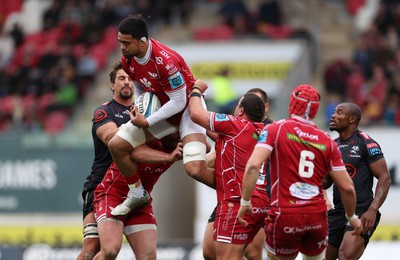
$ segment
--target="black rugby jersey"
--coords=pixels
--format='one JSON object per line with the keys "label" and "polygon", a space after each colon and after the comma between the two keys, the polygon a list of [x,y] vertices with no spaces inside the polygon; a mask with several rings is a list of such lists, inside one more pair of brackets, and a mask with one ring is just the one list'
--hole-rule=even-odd
{"label": "black rugby jersey", "polygon": [[131,108],[120,104],[114,100],[107,102],[96,108],[93,116],[92,123],[92,135],[94,146],[94,158],[91,172],[89,176],[87,177],[87,181],[91,181],[100,183],[104,176],[106,171],[112,162],[112,157],[107,147],[96,134],[97,129],[101,126],[109,122],[114,122],[118,127],[123,124],[129,121],[130,117],[127,111]]}
{"label": "black rugby jersey", "polygon": [[[369,168],[368,165],[384,157],[380,145],[365,133],[357,129],[349,139],[345,140],[340,140],[340,137],[335,139],[336,142],[342,155],[343,162],[345,163],[346,169],[354,183],[357,200],[357,209],[362,208],[368,208],[372,202],[373,198],[373,185],[374,177]],[[343,208],[343,204],[341,200],[339,190],[335,184],[333,186],[333,202],[336,208]]]}

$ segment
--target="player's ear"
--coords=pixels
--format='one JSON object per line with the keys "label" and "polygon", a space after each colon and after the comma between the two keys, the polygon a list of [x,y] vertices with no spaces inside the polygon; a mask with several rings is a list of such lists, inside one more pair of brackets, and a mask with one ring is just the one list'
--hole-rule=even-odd
{"label": "player's ear", "polygon": [[146,43],[147,40],[146,37],[141,37],[140,42],[141,40],[142,44]]}

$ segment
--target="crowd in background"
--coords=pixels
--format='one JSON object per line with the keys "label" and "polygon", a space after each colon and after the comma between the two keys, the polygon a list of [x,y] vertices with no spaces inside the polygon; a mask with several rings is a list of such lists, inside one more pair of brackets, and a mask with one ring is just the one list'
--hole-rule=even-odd
{"label": "crowd in background", "polygon": [[[11,29],[5,30],[4,26],[7,16],[3,13],[0,19],[0,132],[16,128],[25,131],[43,130],[53,134],[63,130],[71,117],[75,106],[85,98],[87,90],[92,86],[98,71],[106,65],[108,56],[117,47],[116,34],[116,24],[130,13],[142,13],[146,17],[153,17],[149,21],[154,24],[169,24],[178,21],[182,24],[186,24],[199,1],[181,0],[135,0],[53,0],[42,15],[42,28],[38,33],[26,34],[20,24],[14,23]],[[353,57],[346,60],[334,60],[326,67],[323,75],[328,96],[326,104],[326,113],[327,117],[337,103],[347,100],[357,103],[364,111],[364,124],[400,125],[400,61],[399,32],[400,24],[399,1],[382,0],[379,11],[370,28],[358,36],[358,43]],[[203,0],[219,6],[215,14],[220,24],[212,28],[203,27],[193,28],[193,40],[201,41],[221,39],[228,40],[245,36],[271,39],[302,38],[308,41],[314,55],[316,47],[315,39],[307,29],[287,24],[280,0],[259,0],[255,8],[250,9],[246,0]],[[350,13],[354,13],[355,6],[348,6]],[[314,69],[316,59],[313,55],[312,60]]]}
{"label": "crowd in background", "polygon": [[354,102],[362,108],[363,114],[362,125],[396,125],[400,125],[400,23],[400,1],[390,0],[382,0],[379,5],[378,12],[369,28],[357,36],[357,43],[352,56],[347,60],[334,60],[325,68],[324,77],[325,86],[328,93],[330,101],[327,105],[326,110],[326,115],[331,114],[336,104],[342,101]]}
{"label": "crowd in background", "polygon": [[[9,13],[22,11],[24,0],[15,2],[10,11],[11,5],[0,5],[0,131],[15,130],[26,132],[39,131],[44,131],[51,134],[57,134],[64,130],[74,112],[74,108],[86,97],[87,90],[92,86],[97,74],[108,62],[108,58],[117,46],[116,33],[116,26],[123,18],[132,13],[142,13],[147,16],[158,17],[166,23],[171,22],[171,12],[192,1],[153,1],[141,0],[137,1],[117,0],[52,0],[48,6],[41,15],[41,29],[37,32],[27,34],[18,22],[13,23],[12,28],[7,30],[5,26]],[[180,11],[180,15],[185,19],[189,7]]]}

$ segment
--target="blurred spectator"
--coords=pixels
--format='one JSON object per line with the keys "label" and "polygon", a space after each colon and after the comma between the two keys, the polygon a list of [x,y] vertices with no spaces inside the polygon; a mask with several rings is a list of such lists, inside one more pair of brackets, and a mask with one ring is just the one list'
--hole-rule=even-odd
{"label": "blurred spectator", "polygon": [[219,18],[221,19],[221,23],[228,26],[233,29],[236,34],[245,34],[250,31],[249,24],[249,13],[245,4],[242,0],[226,0],[220,3],[220,7],[218,11]]}
{"label": "blurred spectator", "polygon": [[283,14],[279,1],[275,0],[264,0],[260,2],[259,7],[259,11],[258,16],[259,26],[262,26],[263,24],[267,24],[275,26],[280,26],[284,24],[284,19]]}
{"label": "blurred spectator", "polygon": [[382,107],[384,104],[387,94],[388,85],[387,80],[385,76],[384,68],[380,65],[376,64],[373,68],[373,76],[370,82],[369,83],[369,90],[367,96],[375,97],[374,98],[375,102]]}
{"label": "blurred spectator", "polygon": [[[86,11],[87,11],[84,6],[81,5],[86,3],[84,1],[80,1],[66,0],[61,10],[60,9],[59,20],[60,18],[59,23],[67,23],[78,24],[82,24],[85,18]],[[81,6],[78,6],[78,2],[79,4]]]}
{"label": "blurred spectator", "polygon": [[135,10],[136,8],[136,13],[139,13],[143,15],[143,17],[153,17],[154,13],[154,1],[146,0],[137,0],[136,3]]}
{"label": "blurred spectator", "polygon": [[0,98],[8,94],[9,92],[9,78],[5,70],[5,68],[1,68],[0,66]]}
{"label": "blurred spectator", "polygon": [[237,95],[232,85],[232,83],[229,77],[229,69],[226,67],[220,70],[216,76],[212,80],[214,95],[214,101],[217,108],[217,112],[219,113],[232,114],[236,105],[238,100]]}
{"label": "blurred spectator", "polygon": [[326,91],[330,94],[334,94],[339,95],[341,99],[343,99],[346,92],[346,84],[347,78],[349,71],[348,64],[347,62],[343,60],[338,59],[329,63],[325,69],[324,74],[324,82],[326,89]]}
{"label": "blurred spectator", "polygon": [[162,22],[166,24],[179,23],[182,25],[187,23],[189,15],[191,12],[193,7],[194,1],[190,0],[155,0],[153,6],[157,6],[154,16],[161,17]]}
{"label": "blurred spectator", "polygon": [[90,53],[88,48],[85,48],[83,54],[78,58],[77,63],[76,72],[78,77],[79,93],[79,98],[83,98],[84,95],[90,83],[94,80],[96,73],[98,69],[98,65],[96,60]]}
{"label": "blurred spectator", "polygon": [[369,79],[372,75],[372,63],[373,59],[372,54],[368,47],[369,39],[369,34],[365,33],[359,37],[358,43],[354,52],[353,58],[353,62],[361,67],[362,69],[363,74],[366,79]]}
{"label": "blurred spectator", "polygon": [[345,99],[350,102],[352,102],[356,104],[361,108],[364,106],[366,93],[367,91],[366,81],[361,67],[359,64],[352,64],[352,69],[350,73],[347,78],[346,87],[346,97]]}
{"label": "blurred spectator", "polygon": [[8,34],[0,27],[0,68],[6,68],[10,63],[14,53],[15,47],[13,38]]}
{"label": "blurred spectator", "polygon": [[61,1],[56,1],[52,0],[50,5],[48,9],[44,12],[42,17],[43,25],[43,30],[46,31],[53,28],[57,27],[59,22],[60,14],[62,7]]}
{"label": "blurred spectator", "polygon": [[100,42],[102,37],[104,27],[101,18],[98,13],[97,10],[92,10],[94,11],[89,12],[82,26],[81,31],[81,38],[82,38],[81,42],[82,42],[88,46],[92,46]]}
{"label": "blurred spectator", "polygon": [[18,47],[23,43],[24,39],[24,33],[20,24],[16,22],[16,23],[13,24],[13,28],[12,29],[9,33],[11,36],[13,38],[15,47]]}
{"label": "blurred spectator", "polygon": [[56,64],[60,57],[58,53],[57,47],[57,43],[53,42],[49,42],[44,46],[45,50],[43,54],[39,59],[38,64],[38,70],[39,68],[44,75],[50,68]]}
{"label": "blurred spectator", "polygon": [[398,92],[393,91],[389,93],[387,103],[386,101],[385,108],[383,114],[383,122],[387,125],[393,126],[397,124],[400,125],[400,122],[396,122],[396,117],[400,116],[400,96]]}

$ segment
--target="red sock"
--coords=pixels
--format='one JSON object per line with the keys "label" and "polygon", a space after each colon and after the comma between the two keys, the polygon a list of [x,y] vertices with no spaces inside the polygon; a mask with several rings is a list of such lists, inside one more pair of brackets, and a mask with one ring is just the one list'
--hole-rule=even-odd
{"label": "red sock", "polygon": [[129,185],[137,183],[140,179],[140,178],[139,174],[135,173],[134,175],[129,177],[125,177],[127,184]]}

